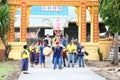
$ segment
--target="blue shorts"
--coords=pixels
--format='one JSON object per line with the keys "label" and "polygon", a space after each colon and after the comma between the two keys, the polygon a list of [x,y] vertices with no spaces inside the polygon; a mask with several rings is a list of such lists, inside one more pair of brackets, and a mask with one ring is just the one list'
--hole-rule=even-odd
{"label": "blue shorts", "polygon": [[45,56],[44,55],[40,55],[39,60],[40,64],[45,63]]}

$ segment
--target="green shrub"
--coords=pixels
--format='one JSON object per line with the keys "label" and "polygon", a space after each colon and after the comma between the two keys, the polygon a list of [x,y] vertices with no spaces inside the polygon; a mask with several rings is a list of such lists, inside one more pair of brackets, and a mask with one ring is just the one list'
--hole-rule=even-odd
{"label": "green shrub", "polygon": [[99,49],[98,47],[97,52],[99,56],[99,61],[103,61],[103,53],[100,51],[100,47]]}

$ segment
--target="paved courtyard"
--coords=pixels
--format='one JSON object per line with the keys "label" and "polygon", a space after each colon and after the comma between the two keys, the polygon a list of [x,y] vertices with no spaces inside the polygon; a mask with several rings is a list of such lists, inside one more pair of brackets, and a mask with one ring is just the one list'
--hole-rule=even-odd
{"label": "paved courtyard", "polygon": [[106,79],[100,76],[91,70],[87,67],[83,68],[79,68],[78,65],[74,65],[76,66],[73,68],[72,67],[70,68],[66,67],[61,70],[58,69],[54,70],[53,69],[52,64],[50,64],[51,62],[50,61],[46,61],[46,67],[44,68],[42,68],[39,66],[38,65],[34,67],[29,67],[29,73],[31,74],[24,74],[20,73],[22,74],[20,75],[18,80],[106,80]]}

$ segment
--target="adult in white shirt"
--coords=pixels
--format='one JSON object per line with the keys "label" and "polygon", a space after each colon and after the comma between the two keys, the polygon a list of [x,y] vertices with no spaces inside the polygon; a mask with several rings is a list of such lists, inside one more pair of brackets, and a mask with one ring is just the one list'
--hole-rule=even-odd
{"label": "adult in white shirt", "polygon": [[48,41],[47,46],[51,47],[51,39],[48,33],[45,38],[45,40],[47,40]]}

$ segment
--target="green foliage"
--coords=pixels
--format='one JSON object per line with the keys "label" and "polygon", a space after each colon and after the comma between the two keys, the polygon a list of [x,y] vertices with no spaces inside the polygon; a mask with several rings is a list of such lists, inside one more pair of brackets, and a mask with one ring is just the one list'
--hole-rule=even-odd
{"label": "green foliage", "polygon": [[5,47],[5,54],[4,52],[5,59],[9,57],[8,56],[10,51],[11,50],[9,45],[8,44],[7,40],[7,36],[10,24],[10,19],[12,19],[12,17],[9,12],[9,8],[7,4],[7,0],[2,0],[0,3],[0,37]]}
{"label": "green foliage", "polygon": [[120,32],[120,0],[99,0],[100,2],[100,6],[99,10],[100,16],[103,20],[105,24],[109,26],[109,31],[113,33],[115,33]]}
{"label": "green foliage", "polygon": [[1,3],[1,4],[5,4],[3,5],[7,4],[7,1],[9,0],[2,0]]}
{"label": "green foliage", "polygon": [[97,52],[99,56],[99,61],[103,61],[103,53],[100,51],[100,47],[99,49],[98,47]]}
{"label": "green foliage", "polygon": [[7,38],[5,36],[7,33],[9,28],[9,24],[10,18],[9,9],[7,5],[5,5],[1,4],[0,7],[0,37],[2,37]]}

